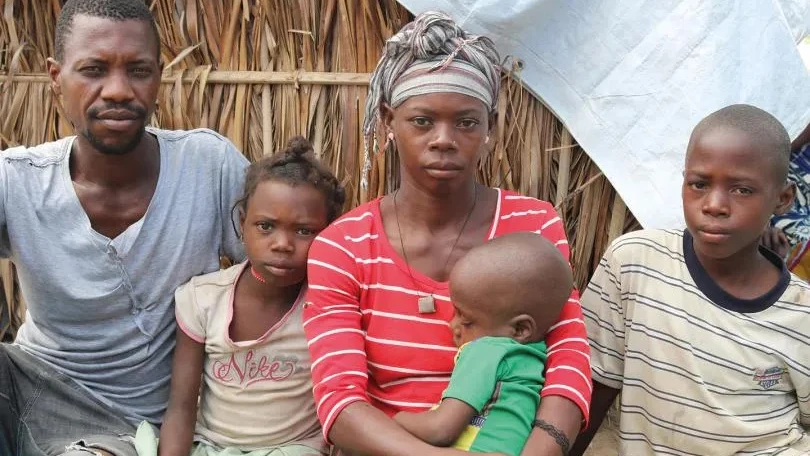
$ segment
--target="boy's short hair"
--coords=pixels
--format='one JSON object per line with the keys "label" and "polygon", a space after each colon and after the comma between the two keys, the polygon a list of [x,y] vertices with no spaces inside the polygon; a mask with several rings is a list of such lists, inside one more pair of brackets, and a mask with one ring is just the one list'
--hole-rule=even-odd
{"label": "boy's short hair", "polygon": [[698,123],[691,135],[687,151],[691,150],[694,142],[708,131],[720,128],[730,128],[744,133],[759,145],[762,152],[769,154],[777,177],[782,184],[786,181],[790,159],[790,137],[784,126],[773,115],[755,106],[744,104],[735,104],[723,108],[710,114]]}

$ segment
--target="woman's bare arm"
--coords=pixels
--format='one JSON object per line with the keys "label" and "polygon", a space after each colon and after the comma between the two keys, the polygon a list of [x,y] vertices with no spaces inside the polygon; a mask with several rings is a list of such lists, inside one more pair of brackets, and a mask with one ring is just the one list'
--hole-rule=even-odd
{"label": "woman's bare arm", "polygon": [[343,409],[332,426],[328,438],[343,451],[355,456],[411,456],[415,455],[424,456],[468,456],[469,453],[451,448],[437,448],[419,440],[382,412],[365,402],[354,402]]}
{"label": "woman's bare arm", "polygon": [[394,416],[394,421],[410,433],[423,441],[435,446],[443,447],[452,446],[476,414],[476,410],[466,402],[453,398],[445,398],[435,409],[419,413],[405,412],[400,412]]}
{"label": "woman's bare arm", "polygon": [[[558,429],[565,435],[569,442],[573,443],[580,429],[582,422],[582,414],[578,405],[562,396],[549,396],[542,399],[536,416],[537,420],[542,420]],[[559,456],[563,454],[561,446],[549,432],[538,428],[534,428],[520,456]]]}

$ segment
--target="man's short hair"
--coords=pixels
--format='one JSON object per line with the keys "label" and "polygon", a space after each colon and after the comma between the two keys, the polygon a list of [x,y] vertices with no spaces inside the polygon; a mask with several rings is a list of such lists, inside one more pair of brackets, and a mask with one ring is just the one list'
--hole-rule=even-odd
{"label": "man's short hair", "polygon": [[56,23],[55,44],[55,59],[61,62],[64,57],[64,46],[71,32],[74,16],[83,15],[108,19],[116,21],[133,20],[141,20],[146,22],[150,25],[159,55],[160,49],[160,42],[158,30],[151,12],[143,0],[69,0],[64,6]]}

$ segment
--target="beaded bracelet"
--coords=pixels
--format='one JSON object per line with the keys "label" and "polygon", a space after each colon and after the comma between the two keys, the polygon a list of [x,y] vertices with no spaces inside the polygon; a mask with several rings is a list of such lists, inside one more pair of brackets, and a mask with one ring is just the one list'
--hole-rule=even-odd
{"label": "beaded bracelet", "polygon": [[556,427],[541,419],[534,420],[533,426],[538,428],[546,432],[553,437],[555,441],[560,447],[562,451],[562,455],[565,456],[569,453],[570,447],[570,442],[566,435],[560,430]]}

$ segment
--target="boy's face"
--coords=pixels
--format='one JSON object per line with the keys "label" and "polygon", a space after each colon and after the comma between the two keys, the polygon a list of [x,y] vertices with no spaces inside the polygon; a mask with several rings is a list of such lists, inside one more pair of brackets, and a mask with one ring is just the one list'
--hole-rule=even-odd
{"label": "boy's face", "polygon": [[729,128],[715,128],[705,131],[699,138],[694,138],[687,153],[682,192],[685,220],[693,239],[696,252],[703,257],[718,259],[728,258],[747,248],[756,248],[760,235],[772,214],[782,212],[787,209],[792,201],[792,188],[779,178],[773,152],[760,150],[759,143],[743,133]]}
{"label": "boy's face", "polygon": [[459,346],[485,336],[513,337],[515,333],[513,325],[511,323],[511,319],[506,316],[499,317],[494,314],[499,312],[487,312],[485,308],[477,303],[461,300],[453,299],[455,313],[453,318],[450,323],[453,334],[454,342]]}

